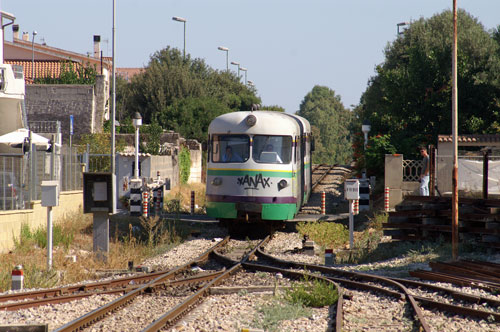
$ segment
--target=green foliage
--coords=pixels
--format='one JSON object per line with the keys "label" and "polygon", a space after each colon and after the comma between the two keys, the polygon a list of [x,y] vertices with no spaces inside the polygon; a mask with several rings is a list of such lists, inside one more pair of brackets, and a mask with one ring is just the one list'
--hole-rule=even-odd
{"label": "green foliage", "polygon": [[[370,120],[373,134],[390,134],[390,141],[398,153],[402,153],[409,158],[418,157],[417,145],[436,144],[438,134],[451,134],[451,85],[452,15],[451,10],[447,10],[428,19],[422,18],[413,22],[407,30],[385,49],[385,61],[376,67],[376,75],[370,79],[368,87],[361,99],[361,105],[356,111],[358,118]],[[479,21],[463,10],[458,10],[458,44],[457,75],[459,112],[458,116],[459,134],[499,133],[500,113],[500,49],[498,41],[498,30],[492,34],[488,33]]]}
{"label": "green foliage", "polygon": [[347,229],[344,225],[336,223],[330,222],[301,222],[297,224],[297,231],[302,235],[306,235],[312,240],[319,245],[324,248],[337,248],[341,247],[346,244],[349,240],[349,233]]}
{"label": "green foliage", "polygon": [[285,112],[285,109],[282,107],[278,105],[271,105],[267,106],[263,106],[259,109],[263,110],[272,111],[281,112]]}
{"label": "green foliage", "polygon": [[[35,230],[34,231],[30,229],[28,224],[23,224],[21,227],[20,239],[15,239],[15,245],[17,249],[21,249],[23,247],[29,247],[35,245],[41,248],[47,248],[47,229],[40,227]],[[73,241],[74,237],[74,234],[65,232],[60,224],[54,224],[53,227],[53,246],[62,246],[68,248]]]}
{"label": "green foliage", "polygon": [[367,168],[367,174],[382,177],[384,174],[385,154],[393,154],[397,152],[391,142],[390,135],[377,135],[369,138],[366,150],[359,151],[358,148],[364,146],[364,138],[362,139],[363,143],[354,144],[355,152],[354,156],[358,156],[356,164],[358,171],[363,168]]}
{"label": "green foliage", "polygon": [[161,137],[163,130],[161,126],[156,122],[154,122],[149,125],[143,126],[141,132],[142,141],[147,142],[141,146],[142,152],[147,153],[154,155],[158,155],[160,151],[161,145]]}
{"label": "green foliage", "polygon": [[239,79],[234,73],[220,72],[211,68],[201,59],[192,59],[188,54],[184,60],[180,50],[168,48],[153,53],[149,63],[140,74],[134,76],[131,83],[117,82],[117,111],[121,119],[130,118],[135,112],[139,112],[143,118],[144,123],[151,123],[156,120],[161,128],[178,131],[183,137],[196,139],[201,142],[206,141],[208,125],[213,118],[221,114],[233,111],[250,110],[252,104],[260,103],[255,90],[241,83]]}
{"label": "green foliage", "polygon": [[352,159],[351,154],[351,134],[349,130],[353,117],[351,112],[345,109],[341,101],[340,96],[336,95],[334,91],[326,87],[320,86],[315,86],[304,98],[296,115],[304,117],[310,122],[315,140],[315,150],[313,154],[313,163],[327,163],[331,164],[338,163],[346,163]]}
{"label": "green foliage", "polygon": [[96,67],[95,65],[91,66],[90,63],[80,66],[75,66],[74,62],[67,60],[69,61],[61,61],[61,71],[59,77],[53,77],[47,76],[45,77],[35,78],[34,82],[37,84],[79,84],[94,85],[97,73]]}
{"label": "green foliage", "polygon": [[189,148],[186,147],[182,145],[179,154],[179,167],[181,184],[186,184],[188,179],[189,179],[190,173],[191,163],[190,152]]}
{"label": "green foliage", "polygon": [[313,314],[309,308],[305,308],[300,304],[295,304],[274,300],[272,303],[263,305],[257,308],[257,315],[252,324],[253,326],[264,329],[266,331],[273,332],[278,331],[279,325],[282,321],[289,320],[293,320],[302,317],[309,317]]}
{"label": "green foliage", "polygon": [[307,277],[303,282],[295,283],[290,290],[287,290],[285,294],[285,299],[291,303],[298,304],[308,307],[314,307],[318,308],[332,305],[338,301],[338,291],[333,283],[329,283],[315,279],[310,281]]}

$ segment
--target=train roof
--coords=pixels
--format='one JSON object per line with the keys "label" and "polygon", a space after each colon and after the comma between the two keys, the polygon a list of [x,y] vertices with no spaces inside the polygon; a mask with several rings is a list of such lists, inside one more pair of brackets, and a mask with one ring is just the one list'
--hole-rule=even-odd
{"label": "train roof", "polygon": [[[223,114],[217,117],[211,122],[208,129],[210,133],[244,133],[257,134],[280,135],[298,135],[300,132],[300,122],[305,132],[310,132],[310,127],[309,123],[306,119],[293,115],[281,112],[271,111],[256,111],[250,112],[241,111]],[[255,125],[249,125],[247,120],[252,114],[255,119]]]}

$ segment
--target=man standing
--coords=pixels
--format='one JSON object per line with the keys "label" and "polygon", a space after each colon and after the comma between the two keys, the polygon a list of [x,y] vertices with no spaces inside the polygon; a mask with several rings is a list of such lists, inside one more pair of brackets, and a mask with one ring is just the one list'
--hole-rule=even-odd
{"label": "man standing", "polygon": [[421,196],[429,196],[429,187],[428,189],[429,182],[429,156],[425,147],[420,147],[420,153],[423,158],[422,161],[423,165],[422,166],[422,170],[420,176],[420,184],[419,191]]}

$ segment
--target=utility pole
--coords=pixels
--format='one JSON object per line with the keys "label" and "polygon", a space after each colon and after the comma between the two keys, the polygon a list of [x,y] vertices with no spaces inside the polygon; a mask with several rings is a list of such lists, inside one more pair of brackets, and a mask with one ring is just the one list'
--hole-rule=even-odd
{"label": "utility pole", "polygon": [[457,74],[457,0],[453,0],[453,34],[452,57],[452,133],[453,155],[452,187],[452,254],[453,260],[458,260],[458,179],[458,165],[457,156],[458,152],[457,143],[458,119]]}

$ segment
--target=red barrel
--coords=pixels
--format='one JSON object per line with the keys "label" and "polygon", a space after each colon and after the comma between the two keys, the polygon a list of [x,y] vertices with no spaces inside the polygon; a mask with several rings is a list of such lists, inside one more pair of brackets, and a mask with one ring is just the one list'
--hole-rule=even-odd
{"label": "red barrel", "polygon": [[321,195],[321,214],[326,214],[326,195],[324,191],[323,191]]}

